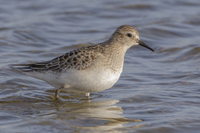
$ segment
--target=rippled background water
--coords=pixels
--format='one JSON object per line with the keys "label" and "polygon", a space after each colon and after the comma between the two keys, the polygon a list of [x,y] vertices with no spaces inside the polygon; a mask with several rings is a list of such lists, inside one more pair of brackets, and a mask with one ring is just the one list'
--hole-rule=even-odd
{"label": "rippled background water", "polygon": [[[54,1],[44,0],[1,0],[0,3],[0,132],[4,133],[17,132],[102,132],[144,132],[153,133],[157,132],[184,133],[199,133],[200,127],[200,55],[200,0],[156,0],[152,1],[130,0],[105,0],[97,1],[87,0],[83,1],[73,0],[58,0]],[[119,81],[111,89],[97,93],[93,93],[90,100],[85,99],[85,97],[78,95],[72,95],[62,92],[60,100],[56,102],[51,99],[54,94],[53,87],[40,80],[29,77],[16,72],[9,68],[9,64],[18,63],[26,63],[32,61],[46,61],[63,54],[73,49],[83,46],[104,41],[122,24],[127,24],[132,25],[139,31],[141,40],[156,50],[153,53],[146,49],[139,46],[132,47],[126,54],[124,69]]]}

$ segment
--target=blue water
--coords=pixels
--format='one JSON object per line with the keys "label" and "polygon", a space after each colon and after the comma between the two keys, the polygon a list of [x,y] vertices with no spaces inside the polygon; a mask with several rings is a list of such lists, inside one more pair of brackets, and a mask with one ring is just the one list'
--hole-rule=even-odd
{"label": "blue water", "polygon": [[[158,133],[199,133],[200,127],[200,65],[200,41],[199,37],[200,33],[200,1],[196,0],[178,0],[174,1],[170,0],[157,0],[153,1],[129,0],[125,1],[115,0],[106,1],[106,0],[97,1],[59,0],[54,1],[42,0],[2,0],[0,3],[0,89],[0,132],[4,133],[17,132],[110,132],[115,132]],[[125,58],[124,70],[118,82],[110,89],[100,92],[92,94],[90,101],[83,96],[62,92],[60,100],[55,102],[52,98],[54,94],[54,88],[43,81],[23,75],[9,68],[9,64],[24,63],[29,63],[32,61],[46,61],[76,48],[96,43],[102,42],[109,38],[116,28],[124,24],[132,25],[139,31],[140,39],[153,48],[156,52],[152,52],[140,46],[134,46],[127,51]]]}

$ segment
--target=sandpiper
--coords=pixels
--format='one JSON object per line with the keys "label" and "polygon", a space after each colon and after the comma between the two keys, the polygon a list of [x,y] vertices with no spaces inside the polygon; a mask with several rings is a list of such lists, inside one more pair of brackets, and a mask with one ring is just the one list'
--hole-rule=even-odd
{"label": "sandpiper", "polygon": [[14,68],[19,69],[25,74],[29,76],[37,78],[45,81],[56,88],[55,94],[55,98],[57,99],[61,90],[73,93],[83,93],[89,97],[91,92],[97,92],[105,90],[111,88],[118,80],[121,74],[123,69],[124,57],[126,52],[131,46],[136,45],[140,45],[154,51],[154,50],[140,40],[138,32],[134,27],[127,25],[122,25],[117,29],[107,41],[94,45],[77,49],[69,52],[61,56],[55,58],[49,61],[30,64],[20,64],[14,65]]}

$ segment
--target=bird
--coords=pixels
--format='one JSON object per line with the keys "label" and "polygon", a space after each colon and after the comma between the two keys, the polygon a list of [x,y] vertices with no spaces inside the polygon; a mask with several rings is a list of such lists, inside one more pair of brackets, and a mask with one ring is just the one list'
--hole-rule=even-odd
{"label": "bird", "polygon": [[125,54],[127,50],[131,47],[135,45],[139,45],[144,47],[152,51],[155,51],[142,41],[140,39],[138,31],[132,26],[128,25],[122,25],[116,29],[109,39],[101,43],[96,44],[79,48],[66,53],[60,56],[48,61],[31,63],[32,64],[16,64],[12,65],[14,69],[18,69],[20,71],[24,74],[44,81],[51,85],[51,86],[55,87],[55,99],[59,99],[59,94],[61,91],[65,91],[69,93],[76,93],[85,94],[85,96],[89,97],[91,93],[95,92],[99,92],[110,88],[117,82],[123,70],[124,60]]}

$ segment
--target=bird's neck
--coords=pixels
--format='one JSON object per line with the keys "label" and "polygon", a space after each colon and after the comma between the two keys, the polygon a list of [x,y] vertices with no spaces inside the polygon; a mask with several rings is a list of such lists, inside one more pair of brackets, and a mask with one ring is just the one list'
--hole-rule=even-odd
{"label": "bird's neck", "polygon": [[120,44],[114,43],[112,45],[112,42],[108,43],[104,43],[105,45],[103,46],[107,48],[104,49],[105,62],[110,66],[112,66],[108,68],[114,71],[112,72],[120,72],[121,74],[123,67],[124,61],[124,57],[127,50],[127,49]]}

